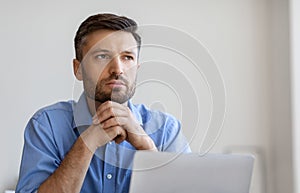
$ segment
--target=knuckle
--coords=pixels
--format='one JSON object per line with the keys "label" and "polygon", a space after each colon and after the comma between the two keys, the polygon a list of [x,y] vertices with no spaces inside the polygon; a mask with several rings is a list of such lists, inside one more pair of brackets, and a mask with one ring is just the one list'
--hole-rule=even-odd
{"label": "knuckle", "polygon": [[113,115],[114,113],[112,107],[109,107],[108,112],[109,114]]}
{"label": "knuckle", "polygon": [[106,104],[110,109],[112,106],[112,101],[107,101],[107,104]]}
{"label": "knuckle", "polygon": [[114,132],[114,136],[117,136],[121,134],[121,133],[117,126],[113,127]]}
{"label": "knuckle", "polygon": [[120,119],[118,117],[114,117],[115,122],[118,124],[120,124]]}

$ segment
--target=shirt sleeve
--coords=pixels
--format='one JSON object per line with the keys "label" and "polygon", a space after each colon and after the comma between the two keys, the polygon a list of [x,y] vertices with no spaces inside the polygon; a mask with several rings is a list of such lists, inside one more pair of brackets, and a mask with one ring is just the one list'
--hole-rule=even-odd
{"label": "shirt sleeve", "polygon": [[179,121],[173,117],[171,116],[167,116],[165,126],[164,143],[162,149],[162,151],[171,152],[186,153],[190,153],[191,151],[189,144],[182,132],[181,125]]}
{"label": "shirt sleeve", "polygon": [[37,118],[32,118],[27,125],[25,129],[24,136],[24,144],[22,158],[21,162],[19,180],[16,189],[16,193],[29,193],[36,192],[39,187],[58,167],[61,161],[57,150],[57,146],[54,139],[52,130],[51,125],[47,119],[47,115],[41,115]]}

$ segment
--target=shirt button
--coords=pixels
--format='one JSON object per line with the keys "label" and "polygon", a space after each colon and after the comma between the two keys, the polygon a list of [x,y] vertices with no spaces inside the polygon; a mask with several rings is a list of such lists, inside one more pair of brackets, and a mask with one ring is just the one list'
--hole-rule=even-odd
{"label": "shirt button", "polygon": [[108,174],[106,175],[107,179],[111,180],[110,179],[112,178],[112,174]]}

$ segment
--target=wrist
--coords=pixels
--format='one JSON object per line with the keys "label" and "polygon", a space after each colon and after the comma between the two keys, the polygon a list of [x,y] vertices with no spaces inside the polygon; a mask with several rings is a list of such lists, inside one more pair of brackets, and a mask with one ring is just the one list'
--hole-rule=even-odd
{"label": "wrist", "polygon": [[152,139],[148,136],[147,137],[143,137],[143,142],[140,143],[140,145],[136,146],[136,149],[139,150],[144,150],[157,151],[157,149]]}
{"label": "wrist", "polygon": [[95,129],[96,128],[90,127],[86,129],[80,136],[80,137],[87,148],[94,154],[97,148],[98,148],[97,139],[95,137],[97,136],[95,132],[96,132]]}

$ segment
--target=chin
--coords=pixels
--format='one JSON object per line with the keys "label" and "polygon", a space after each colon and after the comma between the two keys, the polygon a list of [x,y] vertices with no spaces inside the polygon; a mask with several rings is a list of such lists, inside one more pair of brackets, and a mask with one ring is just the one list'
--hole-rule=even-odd
{"label": "chin", "polygon": [[126,98],[111,98],[111,101],[121,104],[122,104],[128,101],[130,99]]}

